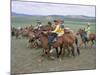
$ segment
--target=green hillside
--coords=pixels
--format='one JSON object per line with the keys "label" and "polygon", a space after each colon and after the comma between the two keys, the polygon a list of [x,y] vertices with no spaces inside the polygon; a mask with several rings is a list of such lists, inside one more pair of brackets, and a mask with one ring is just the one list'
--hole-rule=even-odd
{"label": "green hillside", "polygon": [[46,25],[48,21],[54,22],[52,21],[55,19],[59,19],[57,18],[64,19],[64,21],[65,27],[69,27],[74,30],[76,31],[77,30],[80,28],[86,27],[85,26],[86,22],[90,22],[91,24],[91,31],[94,32],[95,32],[96,22],[95,24],[95,19],[85,19],[73,18],[63,17],[59,16],[61,17],[53,16],[49,19],[48,20],[48,16],[12,16],[11,19],[11,26],[14,27],[22,26],[20,27],[32,25],[35,26],[38,19],[39,20],[41,21],[43,25]]}

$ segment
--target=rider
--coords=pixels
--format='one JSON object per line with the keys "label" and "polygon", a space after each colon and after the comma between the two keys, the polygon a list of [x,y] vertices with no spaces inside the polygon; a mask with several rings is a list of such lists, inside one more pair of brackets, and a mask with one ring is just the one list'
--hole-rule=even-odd
{"label": "rider", "polygon": [[53,25],[52,24],[49,20],[48,25],[49,26]]}
{"label": "rider", "polygon": [[51,45],[53,40],[58,36],[62,36],[64,33],[64,28],[61,27],[62,23],[62,22],[59,18],[58,20],[54,20],[54,25],[57,27],[53,30],[55,31],[50,31],[53,33],[48,37],[48,41],[49,47],[51,50]]}
{"label": "rider", "polygon": [[38,28],[40,31],[41,26],[42,28],[42,23],[40,22],[38,22]]}
{"label": "rider", "polygon": [[91,24],[89,22],[85,25],[87,25],[84,30],[85,30],[87,37],[88,39],[89,37],[89,36],[91,28],[90,26]]}
{"label": "rider", "polygon": [[61,20],[61,26],[60,26],[63,30],[64,28],[64,22],[65,21]]}
{"label": "rider", "polygon": [[60,36],[64,34],[64,26],[62,26],[62,20],[58,19],[59,20],[54,20],[54,23],[56,27],[54,31],[52,31],[52,33],[56,33],[59,37]]}

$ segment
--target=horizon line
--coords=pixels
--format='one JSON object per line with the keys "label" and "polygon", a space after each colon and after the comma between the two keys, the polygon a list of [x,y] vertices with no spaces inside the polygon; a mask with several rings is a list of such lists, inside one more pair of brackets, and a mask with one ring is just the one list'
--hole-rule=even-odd
{"label": "horizon line", "polygon": [[69,15],[71,14],[67,15],[59,14],[60,15],[56,14],[49,14],[51,15],[43,14],[39,14],[41,15],[35,14],[27,14],[23,13],[11,12],[11,14],[12,16],[12,13],[19,14],[27,15],[32,16],[54,16],[52,15],[57,16],[84,16],[91,17],[95,17],[97,16],[93,16],[81,15]]}

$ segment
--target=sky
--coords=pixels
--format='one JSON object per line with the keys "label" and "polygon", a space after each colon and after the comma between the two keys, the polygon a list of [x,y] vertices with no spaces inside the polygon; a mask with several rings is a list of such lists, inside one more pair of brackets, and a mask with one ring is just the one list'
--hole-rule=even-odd
{"label": "sky", "polygon": [[95,6],[89,6],[79,5],[75,5],[61,4],[47,3],[32,2],[26,2],[22,1],[24,2],[20,1],[12,1],[12,6],[11,4],[12,8],[12,12],[24,14],[33,15],[81,15],[95,17]]}

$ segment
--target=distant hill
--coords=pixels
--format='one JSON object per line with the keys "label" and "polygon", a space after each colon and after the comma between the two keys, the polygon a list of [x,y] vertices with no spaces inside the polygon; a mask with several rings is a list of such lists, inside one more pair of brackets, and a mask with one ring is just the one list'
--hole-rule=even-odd
{"label": "distant hill", "polygon": [[75,19],[73,18],[82,19],[95,19],[95,17],[86,16],[82,15],[69,15],[65,16],[68,18],[72,18]]}
{"label": "distant hill", "polygon": [[66,16],[60,15],[50,15],[48,16],[59,18],[63,18],[76,19],[95,19],[95,17],[86,16],[82,15],[64,15]]}
{"label": "distant hill", "polygon": [[32,17],[33,16],[37,18],[42,18],[51,17],[52,19],[56,19],[60,18],[60,19],[73,20],[73,21],[76,20],[74,21],[78,20],[82,20],[91,21],[95,21],[95,17],[86,16],[82,15],[31,15],[18,13],[12,12],[12,14],[10,15],[15,16],[31,16]]}
{"label": "distant hill", "polygon": [[31,16],[33,15],[24,14],[12,12],[11,15],[12,16]]}

